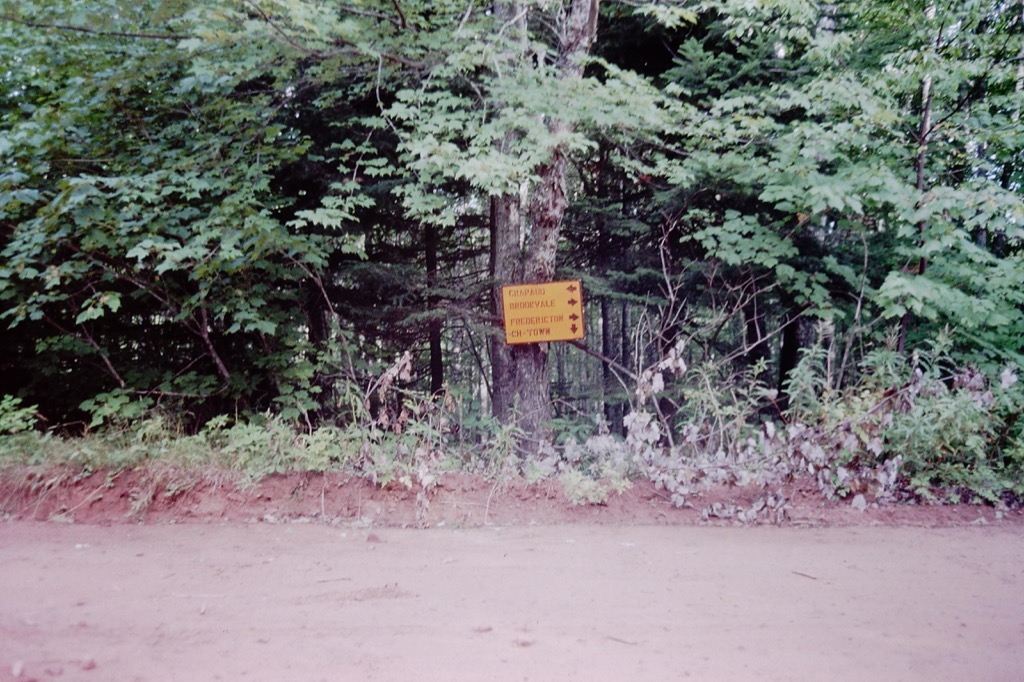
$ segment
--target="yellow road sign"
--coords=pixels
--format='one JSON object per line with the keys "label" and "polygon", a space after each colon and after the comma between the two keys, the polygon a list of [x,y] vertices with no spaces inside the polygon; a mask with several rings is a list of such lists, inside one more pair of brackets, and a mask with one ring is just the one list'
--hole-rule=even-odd
{"label": "yellow road sign", "polygon": [[582,290],[580,281],[560,281],[506,286],[502,287],[502,302],[506,343],[512,344],[575,340],[584,338]]}

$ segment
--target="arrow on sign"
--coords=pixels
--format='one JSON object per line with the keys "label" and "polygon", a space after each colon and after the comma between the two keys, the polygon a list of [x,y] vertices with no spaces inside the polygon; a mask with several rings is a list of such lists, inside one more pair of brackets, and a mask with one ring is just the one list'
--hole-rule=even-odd
{"label": "arrow on sign", "polygon": [[571,285],[566,289],[571,293],[576,291],[578,289],[574,286],[576,285]]}
{"label": "arrow on sign", "polygon": [[577,305],[578,301],[574,299],[570,299],[567,303],[571,306],[573,306]]}
{"label": "arrow on sign", "polygon": [[570,319],[575,322],[575,321],[579,320],[579,316],[574,313],[575,314],[570,315],[569,318]]}
{"label": "arrow on sign", "polygon": [[575,334],[578,330],[578,328],[576,324],[572,324],[570,330]]}

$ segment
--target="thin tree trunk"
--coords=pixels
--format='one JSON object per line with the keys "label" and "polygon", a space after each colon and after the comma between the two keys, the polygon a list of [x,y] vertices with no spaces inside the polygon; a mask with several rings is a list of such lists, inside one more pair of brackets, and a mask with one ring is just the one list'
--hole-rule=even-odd
{"label": "thin tree trunk", "polygon": [[435,291],[437,283],[438,252],[440,239],[437,225],[427,224],[424,228],[424,243],[428,292],[427,302],[432,316],[428,324],[429,364],[430,368],[430,390],[432,396],[437,397],[442,393],[444,385],[444,369],[442,349],[442,342],[443,322],[434,308],[438,300]]}
{"label": "thin tree trunk", "polygon": [[[748,368],[755,367],[761,360],[770,361],[771,353],[767,336],[765,313],[761,306],[758,295],[754,294],[743,306],[745,353],[744,362]],[[767,380],[767,367],[757,378],[763,380]]]}
{"label": "thin tree trunk", "polygon": [[783,325],[779,353],[779,361],[777,391],[778,397],[777,405],[780,411],[785,411],[789,405],[789,398],[787,386],[791,375],[799,362],[801,345],[801,308],[790,294],[785,299],[785,319]]}
{"label": "thin tree trunk", "polygon": [[209,355],[213,361],[221,378],[227,383],[231,381],[231,375],[225,364],[214,345],[210,335],[210,328],[208,320],[208,314],[206,308],[199,308],[199,317],[194,327],[203,341]]}
{"label": "thin tree trunk", "polygon": [[[502,315],[501,284],[519,281],[520,237],[521,226],[519,197],[512,194],[491,198],[490,235],[490,272],[494,284],[492,292],[493,312],[496,320],[500,320]],[[512,347],[508,346],[500,329],[496,329],[490,340],[491,356],[491,389],[492,413],[503,425],[513,421],[516,390],[516,367],[512,355]]]}
{"label": "thin tree trunk", "polygon": [[[521,243],[522,237],[521,202],[519,193],[510,193],[492,197],[490,204],[490,257],[489,268],[492,284],[492,313],[497,325],[490,339],[491,387],[491,412],[501,424],[510,424],[515,418],[516,370],[511,347],[506,344],[500,325],[502,314],[501,286],[521,281]],[[524,11],[517,1],[495,0],[493,10],[501,31],[510,36],[519,46],[504,58],[514,62],[524,59],[529,45]],[[510,131],[499,145],[503,151],[518,139],[518,134]]]}
{"label": "thin tree trunk", "polygon": [[[326,349],[329,338],[331,318],[327,300],[321,290],[313,281],[305,280],[303,284],[303,305],[306,318],[307,330],[307,339],[316,353],[323,353]],[[314,396],[318,407],[311,416],[313,420],[318,422],[327,417],[335,403],[335,398],[332,391],[333,381],[323,373],[319,372],[312,379],[313,385],[319,389]]]}
{"label": "thin tree trunk", "polygon": [[[632,342],[633,338],[632,333],[632,327],[630,311],[630,305],[628,301],[623,301],[621,309],[621,318],[620,331],[621,335],[620,350],[621,354],[620,361],[623,367],[630,367],[632,360]],[[620,427],[620,433],[623,437],[627,436],[624,419],[627,413],[628,403],[625,402],[621,403],[619,413],[621,418]]]}
{"label": "thin tree trunk", "polygon": [[[931,74],[925,74],[922,80],[922,90],[921,117],[917,134],[918,151],[915,160],[916,186],[918,197],[919,207],[924,201],[924,195],[926,188],[926,177],[928,149],[932,130],[932,109],[933,99]],[[898,352],[904,353],[910,324],[910,314],[909,310],[901,317],[898,341]],[[923,275],[927,269],[928,263],[927,257],[922,255],[915,269],[918,276]],[[921,220],[917,225],[920,241],[924,241],[927,224],[925,220]],[[926,16],[930,19],[934,19],[936,11],[935,5],[930,5],[926,11]],[[936,48],[941,47],[941,32],[936,41]]]}
{"label": "thin tree trunk", "polygon": [[[606,359],[615,357],[614,335],[611,300],[606,296],[601,298],[600,304],[601,316],[601,352]],[[607,360],[602,360],[602,389],[603,411],[606,422],[610,428],[615,428],[616,420],[616,404],[611,400],[611,396],[615,389],[615,377],[610,364]]]}

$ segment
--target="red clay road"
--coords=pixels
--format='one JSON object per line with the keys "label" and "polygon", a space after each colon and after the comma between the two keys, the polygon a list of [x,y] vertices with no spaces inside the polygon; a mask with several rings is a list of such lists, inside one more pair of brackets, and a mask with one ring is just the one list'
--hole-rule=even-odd
{"label": "red clay road", "polygon": [[1020,525],[933,529],[878,527],[806,529],[613,526],[489,527],[471,529],[373,530],[305,524],[155,525],[75,525],[16,521],[0,523],[0,680],[173,681],[241,680],[314,682],[347,680],[428,681],[843,680],[1024,680],[1024,533]]}

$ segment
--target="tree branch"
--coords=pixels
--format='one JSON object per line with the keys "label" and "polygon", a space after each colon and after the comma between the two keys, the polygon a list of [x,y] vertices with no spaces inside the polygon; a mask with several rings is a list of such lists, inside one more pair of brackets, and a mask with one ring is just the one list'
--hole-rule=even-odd
{"label": "tree branch", "polygon": [[392,3],[395,9],[399,16],[399,26],[403,29],[407,29],[408,25],[406,17],[404,13],[399,4],[398,0],[392,0]]}
{"label": "tree branch", "polygon": [[107,37],[116,37],[138,39],[179,41],[194,37],[187,34],[107,31],[92,29],[85,27],[62,24],[38,22],[31,21],[7,14],[0,15],[0,21],[6,21],[18,24],[30,28],[82,33]]}
{"label": "tree branch", "polygon": [[127,384],[118,372],[111,362],[108,355],[90,333],[84,325],[78,325],[81,334],[76,333],[65,328],[59,323],[48,315],[44,315],[44,320],[53,327],[62,333],[70,337],[77,338],[82,340],[96,351],[106,370],[122,389],[126,388]]}
{"label": "tree branch", "polygon": [[200,318],[197,323],[197,330],[217,368],[219,374],[225,382],[229,382],[231,378],[231,374],[216,350],[209,335],[208,314],[205,307],[199,308]]}
{"label": "tree branch", "polygon": [[[293,38],[261,8],[252,0],[243,0],[245,4],[252,8],[268,26],[274,30],[287,45],[310,57],[320,60],[346,55],[357,57],[372,57],[354,47],[345,50],[335,50],[323,51],[304,45]],[[411,68],[421,69],[426,67],[428,63],[415,61],[401,56],[387,53],[380,53],[379,57],[384,60],[398,63]],[[337,42],[343,45],[343,40]]]}
{"label": "tree branch", "polygon": [[626,375],[630,379],[634,381],[637,379],[637,375],[630,369],[613,358],[611,358],[589,347],[581,341],[575,340],[569,340],[568,343],[586,354],[591,356],[610,366]]}

